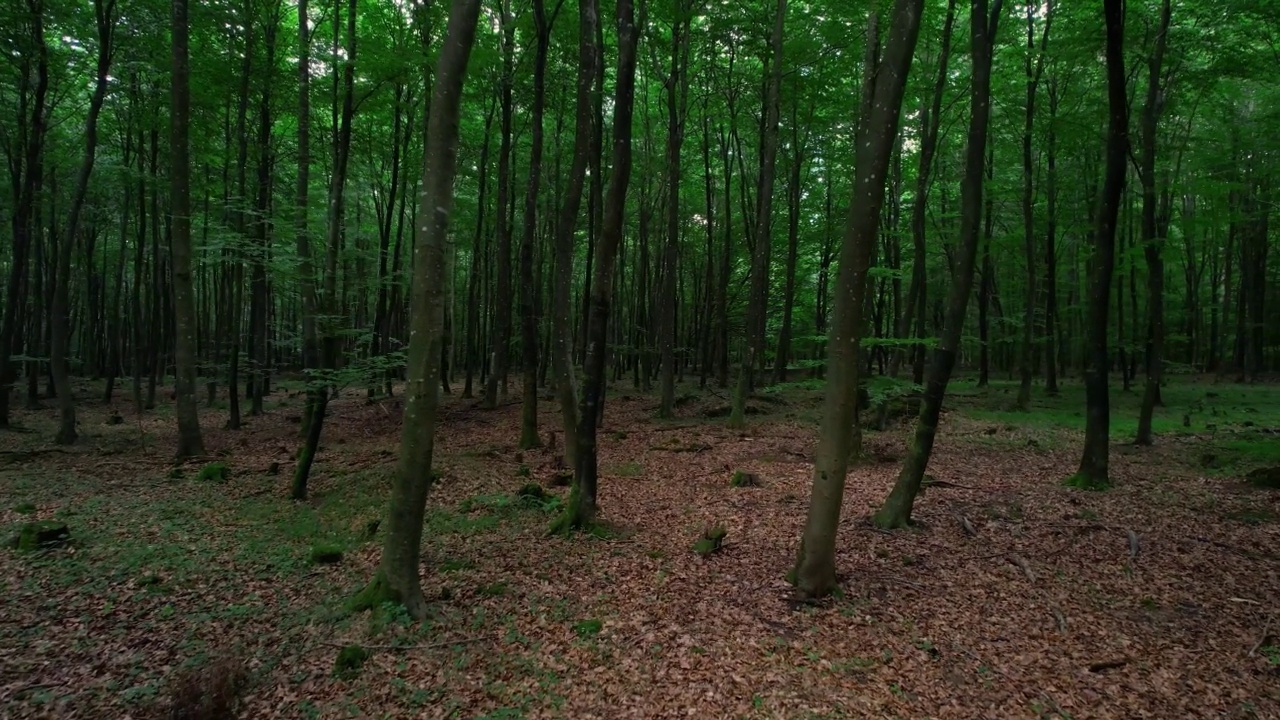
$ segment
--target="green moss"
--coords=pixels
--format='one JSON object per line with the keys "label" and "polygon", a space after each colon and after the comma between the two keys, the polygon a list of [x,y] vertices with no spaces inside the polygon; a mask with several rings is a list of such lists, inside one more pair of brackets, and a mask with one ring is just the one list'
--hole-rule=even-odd
{"label": "green moss", "polygon": [[333,543],[327,543],[321,542],[312,546],[310,552],[310,561],[315,564],[335,564],[342,561],[344,553],[343,548]]}
{"label": "green moss", "polygon": [[727,537],[727,529],[722,525],[717,525],[704,530],[703,534],[695,543],[693,548],[695,553],[703,557],[707,557],[718,552],[722,549],[726,535]]}
{"label": "green moss", "polygon": [[529,467],[525,464],[521,464],[517,469],[516,476],[526,478],[531,477],[531,471]]}
{"label": "green moss", "polygon": [[224,482],[230,478],[230,470],[226,463],[218,461],[203,466],[198,473],[195,479],[199,482]]}
{"label": "green moss", "polygon": [[21,527],[17,536],[11,538],[9,545],[21,551],[31,551],[48,548],[58,547],[66,544],[70,537],[68,526],[64,523],[53,521],[37,521],[25,524]]}
{"label": "green moss", "polygon": [[599,634],[603,627],[602,621],[595,619],[589,619],[578,622],[574,626],[574,630],[577,635],[582,638],[590,637]]}
{"label": "green moss", "polygon": [[1076,473],[1064,479],[1063,483],[1065,486],[1090,491],[1102,491],[1109,490],[1112,486],[1110,479],[1097,480],[1090,478],[1082,473]]}
{"label": "green moss", "polygon": [[760,487],[759,477],[755,474],[739,470],[735,470],[729,483],[731,487],[740,488]]}
{"label": "green moss", "polygon": [[525,484],[517,491],[516,496],[519,501],[526,504],[540,504],[549,496],[544,488],[539,484],[535,482],[530,482]]}
{"label": "green moss", "polygon": [[37,507],[32,503],[28,502],[24,502],[13,507],[13,512],[24,515],[35,514]]}
{"label": "green moss", "polygon": [[358,645],[347,645],[340,649],[335,659],[333,673],[334,677],[351,677],[356,674],[370,656],[369,651]]}
{"label": "green moss", "polygon": [[400,603],[401,599],[398,593],[391,588],[382,570],[380,569],[375,572],[373,579],[361,590],[347,602],[346,609],[350,612],[361,612],[371,610],[379,607],[385,603]]}

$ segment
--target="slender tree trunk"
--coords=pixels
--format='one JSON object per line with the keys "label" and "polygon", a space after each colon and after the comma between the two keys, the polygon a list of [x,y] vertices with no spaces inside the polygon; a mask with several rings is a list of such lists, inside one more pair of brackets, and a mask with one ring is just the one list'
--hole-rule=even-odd
{"label": "slender tree trunk", "polygon": [[1085,439],[1079,471],[1072,479],[1073,484],[1090,488],[1106,486],[1109,482],[1109,412],[1107,332],[1110,292],[1114,263],[1114,244],[1119,205],[1125,182],[1128,142],[1128,104],[1124,63],[1124,17],[1122,0],[1104,0],[1104,14],[1106,22],[1106,58],[1109,116],[1104,183],[1097,207],[1094,235],[1095,250],[1092,265],[1087,327],[1086,404],[1086,424]]}
{"label": "slender tree trunk", "polygon": [[[1027,282],[1023,334],[1019,360],[1020,372],[1020,385],[1015,407],[1025,412],[1030,409],[1031,388],[1034,371],[1033,358],[1035,343],[1035,324],[1037,297],[1037,279],[1034,210],[1034,172],[1032,148],[1036,95],[1045,62],[1047,45],[1053,14],[1053,6],[1051,1],[1045,11],[1045,23],[1038,53],[1035,48],[1035,11],[1029,3],[1026,10],[1027,40],[1025,59],[1026,91],[1022,145],[1023,192],[1022,202],[1026,274]],[[1032,54],[1036,57],[1033,65]]]}
{"label": "slender tree trunk", "polygon": [[1161,82],[1171,11],[1171,0],[1164,0],[1153,52],[1148,61],[1148,82],[1146,98],[1141,119],[1141,160],[1143,249],[1148,269],[1148,307],[1147,370],[1137,429],[1136,445],[1149,445],[1153,443],[1152,425],[1154,410],[1160,399],[1160,386],[1163,373],[1164,333],[1164,271],[1163,250],[1166,242],[1167,208],[1157,208],[1156,177],[1156,134],[1164,103]]}
{"label": "slender tree trunk", "polygon": [[768,267],[771,243],[772,201],[777,148],[783,59],[784,30],[787,0],[777,0],[771,41],[770,74],[766,92],[764,114],[762,119],[761,158],[755,229],[755,244],[752,255],[751,286],[747,312],[747,344],[739,370],[738,382],[734,393],[729,423],[730,428],[745,428],[747,399],[753,386],[753,375],[759,362],[763,361],[765,350],[764,326],[767,313]]}
{"label": "slender tree trunk", "polygon": [[613,291],[614,267],[623,231],[627,191],[631,175],[631,148],[637,42],[639,35],[635,26],[632,0],[616,0],[618,61],[615,84],[613,128],[612,171],[604,204],[604,214],[597,246],[586,339],[586,362],[584,366],[581,406],[579,412],[575,482],[566,510],[553,526],[555,532],[568,532],[589,527],[596,520],[598,471],[596,438],[604,387],[608,318]]}
{"label": "slender tree trunk", "polygon": [[189,124],[190,118],[188,0],[172,0],[172,55],[170,133],[170,153],[173,277],[178,440],[177,456],[180,460],[205,454],[199,422],[196,377],[196,324],[191,255]]}
{"label": "slender tree trunk", "polygon": [[77,440],[75,398],[71,385],[68,359],[70,331],[68,305],[71,283],[71,260],[80,226],[81,216],[96,157],[98,137],[98,121],[108,86],[110,66],[114,55],[115,0],[94,0],[94,11],[98,42],[95,85],[85,123],[85,151],[73,191],[69,215],[58,256],[57,271],[53,286],[53,301],[50,309],[53,327],[50,361],[52,374],[58,397],[60,424],[56,439],[58,444],[71,444]]}
{"label": "slender tree trunk", "polygon": [[[570,468],[577,468],[578,393],[572,369],[572,320],[570,316],[570,300],[573,265],[573,241],[576,230],[587,168],[600,145],[599,136],[602,130],[595,121],[597,102],[595,87],[602,51],[595,43],[597,28],[600,23],[598,3],[594,0],[581,0],[578,10],[579,24],[579,60],[576,91],[575,135],[568,181],[556,230],[552,309],[552,340],[551,349],[556,394],[561,413],[562,427],[565,439],[565,460]],[[589,274],[586,289],[588,314],[584,324],[584,349],[586,345],[585,335],[588,328],[591,290]],[[589,258],[588,273],[594,273],[593,258]],[[599,181],[598,172],[592,172],[593,185]]]}
{"label": "slender tree trunk", "polygon": [[545,12],[544,0],[532,0],[535,20],[536,50],[533,83],[534,97],[532,111],[531,149],[525,200],[520,257],[521,290],[519,298],[522,334],[521,338],[523,367],[522,420],[519,446],[524,450],[542,445],[537,426],[538,310],[535,296],[534,259],[534,246],[537,240],[537,208],[541,171],[544,137],[545,75],[550,31]]}
{"label": "slender tree trunk", "polygon": [[[508,218],[511,190],[512,120],[512,88],[514,68],[514,29],[512,21],[506,21],[503,33],[503,67],[499,90],[501,135],[499,154],[496,220],[497,224],[496,283],[496,301],[493,306],[492,357],[484,394],[484,407],[491,409],[498,407],[499,389],[505,397],[509,355],[511,324],[510,304],[512,279],[511,264],[511,224]],[[503,14],[510,13],[505,4]]]}
{"label": "slender tree trunk", "polygon": [[668,120],[666,153],[667,191],[667,231],[661,259],[662,278],[659,302],[660,400],[658,415],[661,419],[674,417],[676,366],[677,306],[680,298],[677,289],[681,210],[680,202],[681,158],[688,87],[689,11],[683,0],[677,0],[673,19],[670,74],[665,78]]}
{"label": "slender tree trunk", "polygon": [[859,341],[862,334],[868,263],[875,244],[890,159],[896,145],[903,95],[920,27],[923,0],[895,0],[892,6],[887,41],[881,58],[877,14],[872,10],[868,18],[860,119],[855,137],[856,157],[852,198],[842,244],[827,352],[828,379],[813,472],[812,493],[795,565],[790,577],[802,597],[823,597],[836,587],[835,557],[836,539],[857,409],[859,366]]}
{"label": "slender tree trunk", "polygon": [[410,333],[399,471],[393,480],[382,558],[372,581],[351,603],[357,609],[373,608],[386,601],[402,604],[413,618],[422,619],[428,613],[419,578],[421,543],[427,497],[431,486],[435,427],[439,396],[440,353],[444,302],[445,243],[453,201],[461,95],[480,10],[480,0],[453,0],[437,66],[427,129],[422,193],[418,212],[423,224],[414,226],[417,234],[414,251],[410,317],[414,330]]}
{"label": "slender tree trunk", "polygon": [[983,211],[984,168],[990,115],[990,83],[993,51],[1003,0],[995,0],[989,11],[987,0],[971,0],[971,51],[973,74],[970,86],[970,108],[965,161],[965,173],[961,186],[960,242],[958,264],[949,290],[943,333],[930,362],[921,410],[907,455],[894,488],[873,519],[880,528],[900,528],[909,525],[914,501],[918,493],[930,458],[945,395],[959,348],[973,277]]}
{"label": "slender tree trunk", "polygon": [[1046,164],[1046,190],[1045,285],[1044,354],[1046,362],[1046,378],[1045,393],[1052,395],[1058,394],[1058,379],[1056,330],[1057,316],[1057,267],[1056,263],[1057,207],[1056,123],[1058,104],[1058,93],[1056,77],[1049,77],[1048,92],[1050,116],[1047,131]]}

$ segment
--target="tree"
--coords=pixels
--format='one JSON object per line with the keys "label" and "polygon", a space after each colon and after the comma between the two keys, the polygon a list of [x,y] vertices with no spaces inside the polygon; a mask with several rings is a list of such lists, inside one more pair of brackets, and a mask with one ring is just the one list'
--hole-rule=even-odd
{"label": "tree", "polygon": [[831,327],[827,347],[828,373],[808,513],[791,579],[802,597],[823,597],[835,589],[835,545],[858,399],[859,345],[863,329],[868,264],[875,242],[890,158],[897,140],[903,95],[920,27],[923,0],[895,0],[889,15],[889,27],[882,54],[880,46],[879,18],[874,11],[868,15],[859,119],[855,139],[855,172],[852,199],[840,252]]}
{"label": "tree", "polygon": [[604,216],[597,248],[586,340],[587,348],[577,432],[577,458],[573,489],[566,509],[553,525],[554,532],[569,532],[588,528],[596,521],[598,473],[596,437],[603,394],[608,319],[613,292],[614,266],[622,233],[627,192],[631,174],[632,119],[638,35],[636,30],[632,0],[618,0],[616,4],[617,39],[618,56],[614,96],[612,171],[604,205]]}
{"label": "tree", "polygon": [[410,339],[399,469],[393,481],[382,558],[370,584],[356,597],[353,606],[366,610],[387,601],[402,604],[413,618],[424,619],[427,609],[418,574],[425,505],[432,482],[431,470],[440,376],[439,359],[443,321],[442,277],[445,267],[445,246],[453,200],[462,91],[476,31],[481,0],[453,0],[436,70],[426,138],[426,160],[423,172],[423,189],[418,210],[422,223],[416,229],[411,296],[411,321],[414,326]]}
{"label": "tree", "polygon": [[970,10],[972,76],[970,82],[970,112],[965,154],[965,172],[961,187],[960,250],[954,278],[948,294],[943,334],[933,353],[929,368],[921,410],[907,455],[894,488],[874,518],[880,528],[902,528],[909,523],[913,504],[920,487],[932,451],[945,394],[956,360],[973,278],[983,209],[983,193],[990,108],[990,80],[995,41],[1003,0],[995,0],[988,11],[987,0],[972,0]]}
{"label": "tree", "polygon": [[1094,220],[1094,249],[1089,287],[1085,380],[1086,398],[1086,426],[1083,452],[1078,472],[1069,480],[1075,485],[1087,488],[1103,487],[1109,484],[1109,443],[1108,336],[1109,304],[1114,266],[1114,243],[1120,203],[1125,183],[1127,153],[1129,145],[1128,110],[1124,64],[1124,20],[1122,0],[1104,0],[1106,35],[1105,49],[1108,104],[1108,127],[1106,143],[1104,179]]}
{"label": "tree", "polygon": [[77,440],[75,397],[71,384],[68,358],[71,328],[68,315],[71,284],[71,260],[79,233],[82,214],[98,150],[98,122],[107,92],[110,70],[115,50],[115,0],[94,0],[93,8],[98,40],[95,83],[85,122],[85,149],[73,192],[67,223],[61,241],[50,310],[52,323],[51,372],[58,396],[60,423],[56,439],[59,444],[71,444]]}
{"label": "tree", "polygon": [[751,266],[751,285],[746,316],[747,330],[747,342],[740,366],[737,385],[734,393],[729,425],[733,428],[744,428],[747,398],[753,387],[753,377],[757,362],[763,360],[765,338],[764,329],[767,304],[769,263],[771,246],[772,201],[779,127],[786,0],[778,0],[774,16],[774,25],[770,41],[769,76],[764,106],[755,234]]}
{"label": "tree", "polygon": [[1155,407],[1160,401],[1160,387],[1163,375],[1164,327],[1164,264],[1162,256],[1169,224],[1170,202],[1169,193],[1166,189],[1157,200],[1156,173],[1157,132],[1161,113],[1164,105],[1163,68],[1171,17],[1171,1],[1163,0],[1153,51],[1147,61],[1148,78],[1145,101],[1141,117],[1141,168],[1139,173],[1142,195],[1141,223],[1144,255],[1147,265],[1148,305],[1146,371],[1145,385],[1138,423],[1136,444],[1150,446],[1153,442],[1152,422]]}
{"label": "tree", "polygon": [[203,455],[204,450],[197,409],[195,336],[196,326],[191,261],[191,224],[189,136],[190,111],[189,62],[189,33],[187,0],[172,0],[172,54],[170,127],[171,221],[172,228],[171,249],[173,260],[173,293],[174,299],[177,419],[179,435],[177,457],[181,459]]}

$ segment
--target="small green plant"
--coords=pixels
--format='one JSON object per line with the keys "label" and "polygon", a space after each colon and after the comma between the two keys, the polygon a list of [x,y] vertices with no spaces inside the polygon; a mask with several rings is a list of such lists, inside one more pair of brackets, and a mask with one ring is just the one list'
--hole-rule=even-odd
{"label": "small green plant", "polygon": [[739,470],[735,470],[729,483],[731,487],[738,488],[746,488],[759,487],[761,483],[757,474]]}
{"label": "small green plant", "polygon": [[525,505],[537,506],[540,505],[548,498],[548,494],[542,486],[535,482],[530,482],[525,484],[517,491],[516,496],[519,502]]}
{"label": "small green plant", "polygon": [[1280,669],[1280,646],[1272,645],[1265,645],[1260,648],[1260,651],[1271,667]]}
{"label": "small green plant", "polygon": [[531,477],[531,470],[528,465],[522,464],[517,468],[516,475],[518,477],[526,478]]}
{"label": "small green plant", "polygon": [[352,644],[342,647],[336,656],[333,669],[333,676],[341,678],[351,678],[357,673],[370,656],[369,651],[359,645]]}
{"label": "small green plant", "polygon": [[693,548],[695,553],[705,558],[720,551],[724,544],[724,540],[727,535],[727,529],[722,525],[715,525],[704,530],[702,535],[695,543]]}
{"label": "small green plant", "polygon": [[342,547],[333,543],[322,542],[313,545],[310,551],[310,561],[315,564],[335,564],[342,561],[344,552]]}
{"label": "small green plant", "polygon": [[603,627],[602,621],[598,619],[589,619],[578,622],[574,626],[574,632],[581,638],[587,638],[599,634]]}
{"label": "small green plant", "polygon": [[180,467],[172,467],[167,474],[167,478],[175,480],[182,479],[184,476],[184,470]]}
{"label": "small green plant", "polygon": [[627,439],[628,435],[625,431],[618,430],[611,433],[612,439],[616,441],[622,441]]}
{"label": "small green plant", "polygon": [[620,463],[612,469],[612,474],[622,477],[638,477],[644,473],[644,468],[640,463],[632,461]]}
{"label": "small green plant", "polygon": [[207,464],[201,468],[196,477],[197,482],[224,482],[230,478],[230,470],[226,463],[220,461]]}
{"label": "small green plant", "polygon": [[35,514],[37,507],[32,503],[28,502],[24,502],[13,507],[13,511],[18,514],[26,515]]}

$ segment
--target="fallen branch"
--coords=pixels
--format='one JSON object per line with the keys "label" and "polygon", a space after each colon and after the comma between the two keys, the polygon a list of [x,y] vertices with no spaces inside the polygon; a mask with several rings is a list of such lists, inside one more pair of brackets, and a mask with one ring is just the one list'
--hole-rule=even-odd
{"label": "fallen branch", "polygon": [[1113,669],[1117,669],[1128,664],[1128,660],[1124,658],[1109,660],[1092,663],[1088,666],[1089,672],[1098,673]]}

